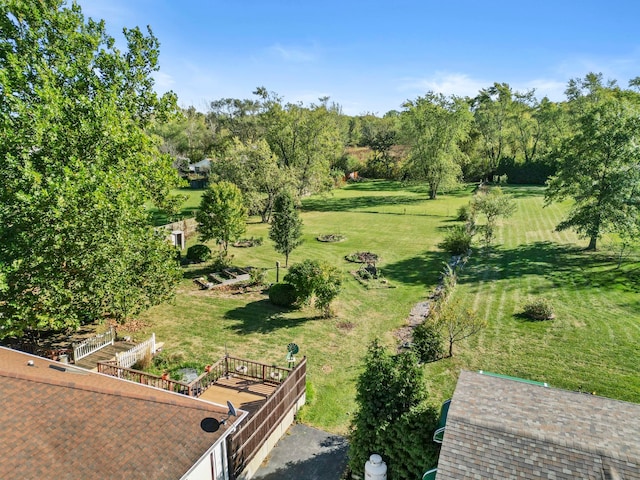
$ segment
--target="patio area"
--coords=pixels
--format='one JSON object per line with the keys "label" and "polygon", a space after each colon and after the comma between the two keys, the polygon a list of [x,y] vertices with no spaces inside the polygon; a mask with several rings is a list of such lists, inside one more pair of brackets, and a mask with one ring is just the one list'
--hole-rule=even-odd
{"label": "patio area", "polygon": [[199,398],[222,405],[229,401],[237,408],[247,411],[251,415],[255,414],[265,403],[270,396],[276,391],[277,385],[263,382],[262,380],[258,380],[233,376],[220,378],[199,396]]}

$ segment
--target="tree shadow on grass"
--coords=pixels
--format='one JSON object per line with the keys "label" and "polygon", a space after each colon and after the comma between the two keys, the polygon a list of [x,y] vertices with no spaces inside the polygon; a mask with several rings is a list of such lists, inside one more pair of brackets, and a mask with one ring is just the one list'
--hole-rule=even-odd
{"label": "tree shadow on grass", "polygon": [[195,268],[193,266],[189,268],[183,268],[183,278],[188,279],[193,279],[202,277],[206,277],[208,274],[214,272],[210,265],[203,263],[199,267]]}
{"label": "tree shadow on grass", "polygon": [[[378,207],[406,205],[423,202],[426,198],[413,197],[398,195],[391,195],[387,196],[363,196],[347,198],[337,198],[333,197],[305,199],[302,208],[305,211],[332,212],[341,212],[359,210]],[[371,212],[375,214],[381,212]]]}
{"label": "tree shadow on grass", "polygon": [[449,258],[447,254],[439,252],[425,252],[425,253],[390,264],[380,266],[384,277],[393,282],[414,285],[435,285],[437,282],[444,267],[444,264]]}
{"label": "tree shadow on grass", "polygon": [[636,292],[640,292],[640,268],[626,269],[617,269],[617,262],[605,253],[588,253],[578,247],[553,243],[548,241],[521,245],[513,249],[494,248],[488,254],[480,252],[475,253],[479,258],[472,261],[475,266],[465,271],[464,282],[517,278],[529,275],[540,275],[551,281],[555,287],[568,286],[577,289],[602,288]]}
{"label": "tree shadow on grass", "polygon": [[244,335],[255,333],[269,333],[279,329],[295,327],[318,317],[289,318],[283,314],[292,310],[273,305],[267,298],[249,303],[243,306],[232,309],[226,312],[224,316],[225,319],[238,321],[239,322],[229,326],[227,328],[239,334]]}

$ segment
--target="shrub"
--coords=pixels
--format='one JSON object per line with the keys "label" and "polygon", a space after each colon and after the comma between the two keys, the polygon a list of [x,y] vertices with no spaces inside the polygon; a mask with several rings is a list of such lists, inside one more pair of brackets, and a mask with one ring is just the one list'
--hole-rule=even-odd
{"label": "shrub", "polygon": [[427,321],[415,327],[413,333],[413,347],[420,360],[423,362],[433,362],[443,357],[443,341],[441,332],[433,322]]}
{"label": "shrub", "polygon": [[284,281],[294,286],[296,297],[296,302],[302,305],[309,304],[315,294],[315,307],[322,311],[325,317],[331,316],[331,311],[330,304],[340,292],[342,279],[340,271],[335,267],[325,262],[307,259],[300,263],[293,265],[285,276]]}
{"label": "shrub", "polygon": [[457,213],[457,220],[465,222],[469,221],[472,217],[472,213],[471,208],[469,204],[462,206],[458,208]]}
{"label": "shrub", "polygon": [[131,367],[136,370],[145,371],[149,369],[153,363],[152,355],[151,355],[150,351],[147,351],[144,356],[137,360],[135,364]]}
{"label": "shrub", "polygon": [[525,317],[535,321],[548,320],[554,318],[554,314],[553,309],[550,303],[546,299],[538,298],[526,303],[523,308],[523,314]]}
{"label": "shrub", "polygon": [[440,248],[454,255],[466,254],[471,246],[472,236],[464,225],[456,225],[456,226],[449,228],[443,241],[437,246]]}
{"label": "shrub", "polygon": [[250,272],[250,285],[264,285],[267,273],[267,270],[263,268],[253,268]]}
{"label": "shrub", "polygon": [[230,267],[231,267],[234,256],[232,255],[225,255],[223,252],[219,252],[212,262],[211,267],[214,271],[221,271]]}
{"label": "shrub", "polygon": [[198,263],[204,262],[210,259],[212,254],[211,249],[207,245],[201,244],[197,244],[188,248],[186,255],[186,258],[191,261]]}
{"label": "shrub", "polygon": [[278,306],[287,307],[291,307],[295,303],[296,299],[296,291],[294,286],[290,284],[286,283],[277,283],[272,285],[269,289],[269,299],[271,303]]}

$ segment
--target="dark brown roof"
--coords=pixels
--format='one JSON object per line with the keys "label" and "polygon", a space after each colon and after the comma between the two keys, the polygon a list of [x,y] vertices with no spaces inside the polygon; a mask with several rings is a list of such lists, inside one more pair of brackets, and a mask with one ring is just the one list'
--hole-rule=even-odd
{"label": "dark brown roof", "polygon": [[640,405],[586,394],[533,385],[512,380],[463,371],[460,375],[449,409],[445,433],[438,464],[437,480],[481,479],[640,479]]}
{"label": "dark brown roof", "polygon": [[[0,463],[0,476],[3,480],[52,478],[73,480],[78,479],[180,479],[215,442],[223,437],[233,424],[234,418],[213,433],[204,431],[200,423],[206,418],[222,419],[227,416],[227,408],[204,401],[72,367],[60,372],[62,364],[0,347]],[[29,360],[33,360],[34,366],[26,365]]]}

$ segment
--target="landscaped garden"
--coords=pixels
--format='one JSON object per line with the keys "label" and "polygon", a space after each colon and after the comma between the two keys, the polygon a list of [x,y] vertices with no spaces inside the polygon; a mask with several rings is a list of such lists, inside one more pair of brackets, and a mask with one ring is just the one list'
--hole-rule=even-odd
{"label": "landscaped garden", "polygon": [[[165,345],[165,353],[205,365],[227,352],[236,356],[286,366],[287,345],[294,341],[308,360],[308,405],[300,415],[304,422],[337,433],[346,433],[354,408],[355,380],[361,369],[361,360],[370,341],[377,337],[392,348],[398,344],[393,332],[404,325],[411,309],[434,288],[449,256],[437,247],[449,227],[456,224],[457,210],[471,199],[472,187],[428,201],[428,188],[384,181],[355,183],[326,195],[304,198],[302,212],[304,243],[289,255],[289,266],[308,258],[329,262],[343,271],[342,291],[333,305],[336,317],[325,319],[314,309],[289,310],[272,305],[261,289],[200,290],[193,280],[213,271],[205,264],[188,265],[174,303],[154,307],[139,318],[134,336],[143,337],[153,331]],[[483,370],[548,382],[552,386],[594,393],[640,403],[640,382],[637,377],[637,340],[640,329],[640,265],[637,258],[626,258],[618,269],[618,259],[605,238],[598,253],[581,251],[586,244],[570,232],[554,232],[568,205],[557,203],[543,209],[543,187],[506,187],[504,192],[513,195],[518,210],[497,229],[492,250],[485,251],[476,245],[460,276],[453,297],[464,306],[474,309],[488,324],[481,332],[455,345],[454,356],[424,365],[430,397],[435,405],[452,394],[459,369]],[[276,281],[276,260],[284,264],[284,257],[274,251],[271,240],[249,248],[228,247],[234,266],[267,268],[267,283]],[[344,258],[359,252],[376,253],[376,266],[394,288],[367,288],[350,273],[361,266]],[[522,314],[523,306],[532,299],[544,299],[553,307],[554,319],[530,322]],[[252,220],[244,236],[269,239],[268,225]],[[338,242],[317,242],[317,237],[336,231],[346,239]],[[281,281],[287,270],[281,267],[279,274]]]}

